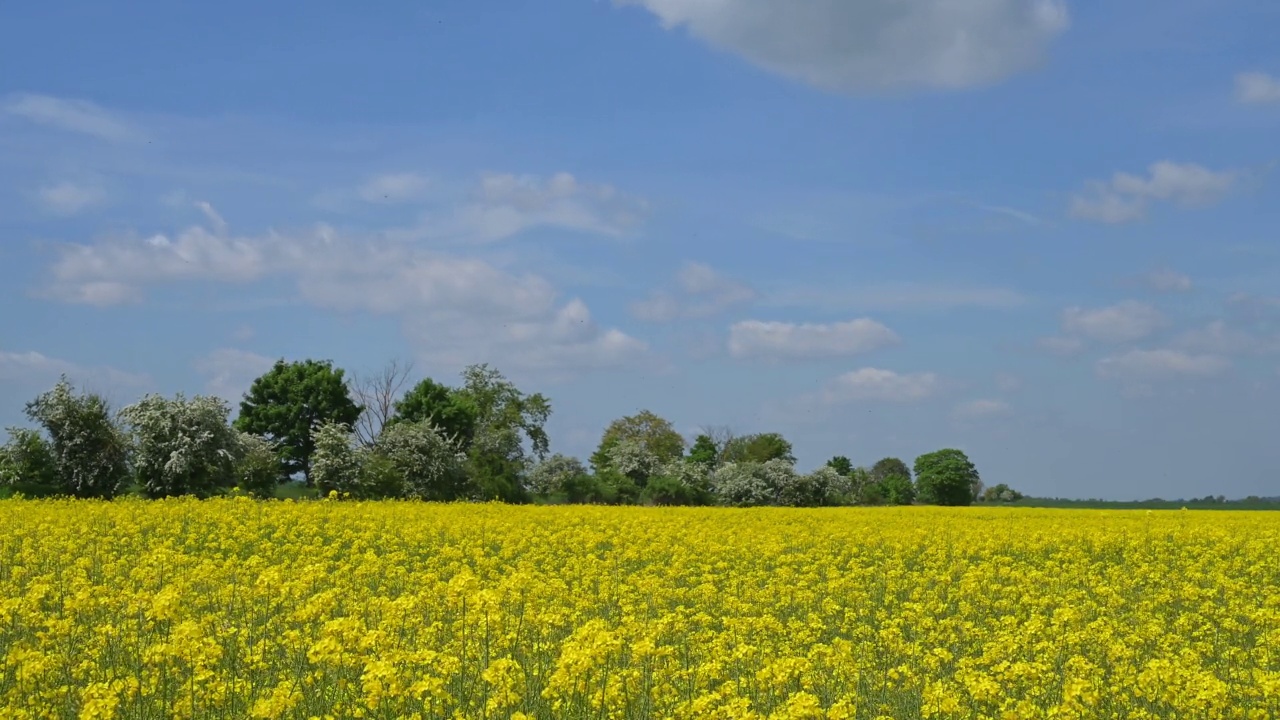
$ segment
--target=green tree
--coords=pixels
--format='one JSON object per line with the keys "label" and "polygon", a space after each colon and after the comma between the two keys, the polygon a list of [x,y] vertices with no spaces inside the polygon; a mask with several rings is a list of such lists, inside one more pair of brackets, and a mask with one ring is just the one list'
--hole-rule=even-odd
{"label": "green tree", "polygon": [[915,488],[911,479],[904,475],[894,473],[886,477],[879,483],[880,494],[886,504],[895,505],[909,505],[913,503],[916,495]]}
{"label": "green tree", "polygon": [[603,433],[598,447],[590,459],[592,466],[598,471],[611,467],[610,458],[616,445],[625,440],[638,444],[659,465],[682,457],[685,447],[685,440],[674,428],[669,421],[645,409],[634,415],[628,416],[612,421]]}
{"label": "green tree", "polygon": [[708,472],[713,471],[717,464],[719,455],[719,449],[713,439],[708,435],[704,433],[697,436],[686,459],[705,468]]}
{"label": "green tree", "polygon": [[43,497],[59,494],[62,490],[55,457],[51,444],[35,429],[8,427],[9,440],[0,450],[0,487],[7,491],[29,497]]}
{"label": "green tree", "polygon": [[237,431],[237,455],[234,467],[234,475],[237,488],[250,495],[260,498],[272,498],[283,477],[283,469],[277,448],[261,437],[247,433]]}
{"label": "green tree", "polygon": [[911,468],[901,459],[894,457],[886,457],[876,462],[872,467],[870,471],[870,475],[872,482],[881,483],[887,478],[891,476],[896,475],[903,477],[910,481],[913,477]]}
{"label": "green tree", "polygon": [[924,503],[950,506],[969,505],[975,500],[974,489],[980,478],[975,466],[963,452],[957,449],[948,448],[921,455],[915,461],[915,472],[918,498]]}
{"label": "green tree", "polygon": [[[1023,498],[1023,494],[1011,488],[1006,483],[1001,483],[992,487],[986,488],[979,499],[984,502],[992,502],[1003,503],[1014,502]],[[1222,502],[1211,496],[1205,499],[1208,502]]]}
{"label": "green tree", "polygon": [[28,418],[42,426],[49,438],[60,491],[80,498],[110,498],[120,494],[128,480],[130,449],[128,439],[114,421],[108,402],[100,395],[92,393],[74,394],[72,386],[64,375],[54,387],[26,405],[25,411]]}
{"label": "green tree", "polygon": [[722,461],[737,463],[766,463],[772,460],[782,460],[794,464],[795,460],[791,443],[778,433],[759,433],[735,437],[728,441],[722,450]]}
{"label": "green tree", "polygon": [[430,421],[448,438],[454,439],[464,449],[469,448],[476,430],[478,409],[455,389],[426,378],[419,382],[394,403],[394,413],[386,424],[390,425],[399,422],[413,422]]}
{"label": "green tree", "polygon": [[133,463],[135,476],[145,495],[154,498],[185,495],[209,497],[235,485],[235,465],[239,444],[238,434],[228,423],[230,409],[224,399],[200,395],[189,399],[180,394],[171,399],[149,393],[137,402],[122,409],[118,416],[130,430],[133,442]]}
{"label": "green tree", "polygon": [[278,447],[286,474],[290,476],[301,471],[307,485],[312,486],[311,461],[314,448],[313,431],[326,422],[352,426],[361,416],[362,408],[351,399],[342,369],[333,367],[332,362],[312,360],[288,362],[281,359],[266,373],[254,381],[241,403],[239,416],[235,422],[236,429],[264,437]]}
{"label": "green tree", "polygon": [[853,473],[854,467],[850,459],[844,456],[835,456],[826,463],[826,467],[831,468],[844,477],[851,477]]}

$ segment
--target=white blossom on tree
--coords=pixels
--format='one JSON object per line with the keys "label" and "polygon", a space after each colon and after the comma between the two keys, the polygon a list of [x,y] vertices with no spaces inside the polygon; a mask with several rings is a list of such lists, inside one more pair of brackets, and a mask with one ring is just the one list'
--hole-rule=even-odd
{"label": "white blossom on tree", "polygon": [[60,487],[69,494],[78,497],[113,498],[124,488],[129,472],[129,440],[114,421],[106,399],[94,393],[75,395],[72,386],[64,375],[52,389],[40,395],[26,406],[26,414],[30,420],[41,425],[49,437]]}
{"label": "white blossom on tree", "polygon": [[583,462],[577,458],[557,453],[533,466],[528,475],[529,489],[536,494],[547,495],[568,491],[568,484],[588,474]]}
{"label": "white blossom on tree", "polygon": [[208,496],[235,485],[234,470],[239,443],[238,433],[228,425],[230,408],[223,399],[199,395],[188,399],[180,393],[172,399],[150,394],[120,411],[119,417],[128,428],[133,440],[135,472],[144,492],[151,497],[187,495]]}

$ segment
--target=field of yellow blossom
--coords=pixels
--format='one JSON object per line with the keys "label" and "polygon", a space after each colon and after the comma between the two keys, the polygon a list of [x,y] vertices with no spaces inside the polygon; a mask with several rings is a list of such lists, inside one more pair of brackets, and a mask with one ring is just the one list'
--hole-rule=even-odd
{"label": "field of yellow blossom", "polygon": [[1017,508],[674,509],[329,502],[224,501],[0,501],[0,718],[843,718],[1280,718],[1280,513],[1037,510]]}

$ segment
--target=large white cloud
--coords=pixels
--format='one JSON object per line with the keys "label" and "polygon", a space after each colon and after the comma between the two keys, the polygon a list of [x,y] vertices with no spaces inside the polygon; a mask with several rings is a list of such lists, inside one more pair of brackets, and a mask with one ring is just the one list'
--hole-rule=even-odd
{"label": "large white cloud", "polygon": [[505,366],[548,370],[632,365],[650,361],[647,344],[618,330],[597,326],[581,300],[561,301],[549,281],[532,274],[514,274],[482,259],[426,250],[412,243],[345,235],[323,224],[305,232],[238,236],[194,226],[173,236],[129,237],[65,246],[51,270],[50,295],[65,301],[105,305],[141,300],[147,287],[186,281],[209,281],[243,285],[269,277],[294,280],[300,298],[321,308],[398,316],[423,355],[436,362],[466,363],[501,358]]}
{"label": "large white cloud", "polygon": [[694,36],[778,74],[837,92],[876,91],[899,88],[962,88],[995,82],[1040,64],[1051,41],[1070,25],[1064,0],[803,0],[797,3],[774,0],[614,0],[619,5],[641,5],[657,16],[666,28],[684,27]]}

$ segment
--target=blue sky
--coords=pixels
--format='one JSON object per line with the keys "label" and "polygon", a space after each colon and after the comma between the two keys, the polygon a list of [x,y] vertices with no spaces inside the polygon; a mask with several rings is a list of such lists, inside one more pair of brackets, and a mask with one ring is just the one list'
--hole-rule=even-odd
{"label": "blue sky", "polygon": [[806,470],[842,453],[860,464],[952,446],[968,451],[986,480],[1043,495],[1116,498],[1280,494],[1275,409],[1280,401],[1280,45],[1280,5],[1268,0],[1103,3],[1050,0],[815,0],[801,4],[748,0],[561,0],[541,3],[132,3],[127,12],[84,1],[6,4],[0,20],[0,423],[22,423],[21,405],[64,373],[124,404],[146,392],[218,393],[234,400],[274,358],[325,357],[352,371],[374,371],[391,358],[413,359],[415,374],[453,383],[464,364],[486,362],[553,401],[552,450],[586,457],[609,420],[648,407],[691,436],[705,424],[786,434]]}

